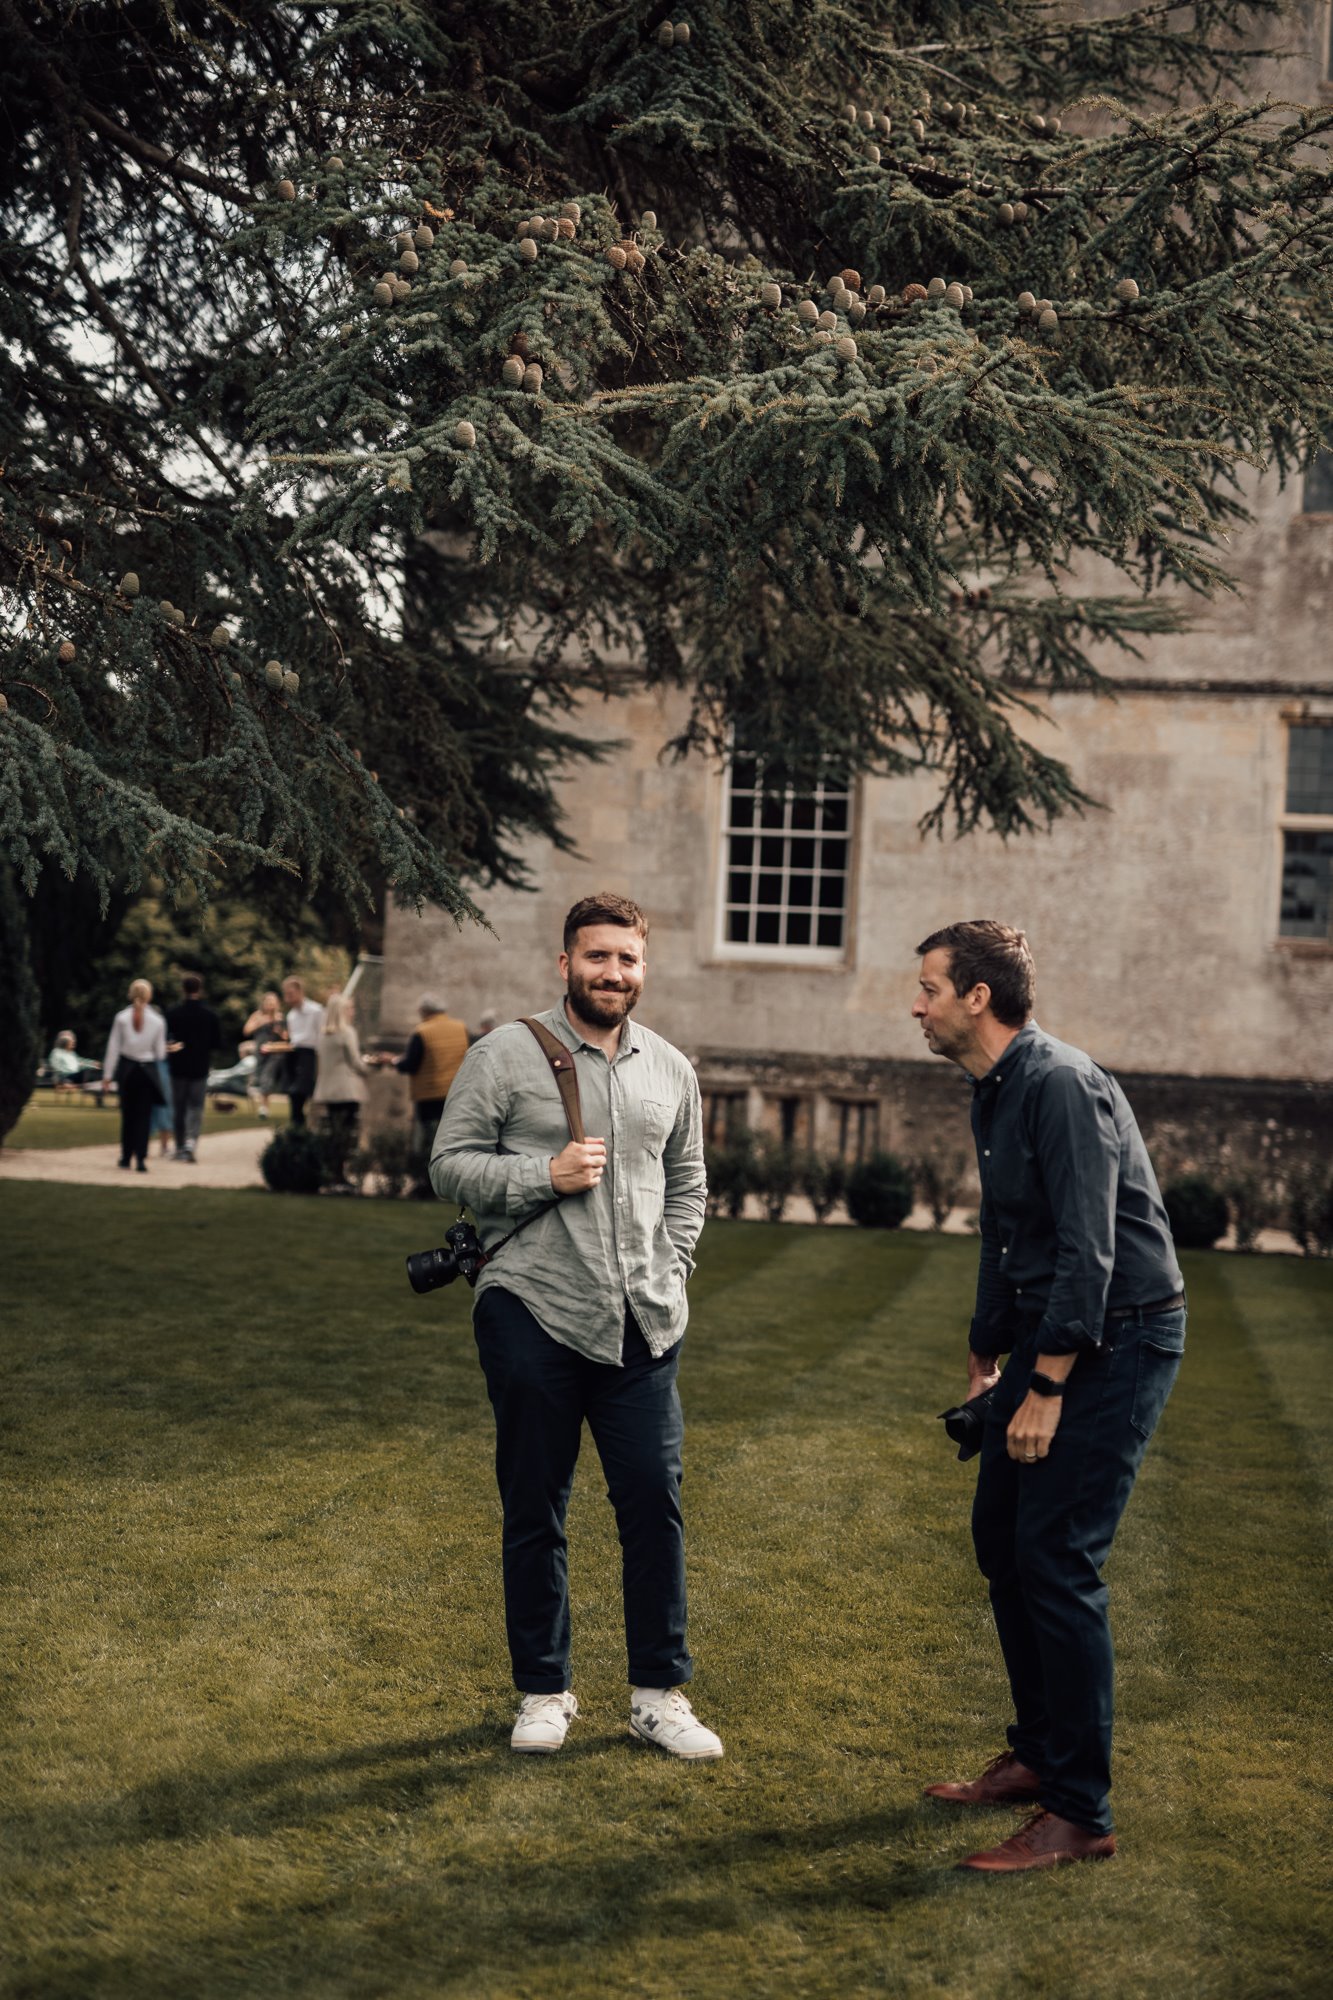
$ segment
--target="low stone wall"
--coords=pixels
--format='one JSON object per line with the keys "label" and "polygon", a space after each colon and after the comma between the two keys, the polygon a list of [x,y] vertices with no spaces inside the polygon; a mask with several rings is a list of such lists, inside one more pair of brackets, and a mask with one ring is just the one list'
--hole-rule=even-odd
{"label": "low stone wall", "polygon": [[[808,1054],[754,1056],[716,1047],[697,1052],[696,1066],[705,1098],[733,1099],[750,1128],[778,1133],[794,1117],[798,1142],[836,1151],[846,1123],[842,1107],[873,1106],[876,1144],[905,1158],[966,1156],[963,1200],[978,1199],[969,1120],[971,1086],[959,1070],[943,1061],[835,1060]],[[1222,1178],[1251,1172],[1278,1186],[1292,1170],[1333,1163],[1333,1084],[1294,1080],[1156,1075],[1120,1071],[1117,1077],[1136,1115],[1161,1180],[1194,1169]]]}

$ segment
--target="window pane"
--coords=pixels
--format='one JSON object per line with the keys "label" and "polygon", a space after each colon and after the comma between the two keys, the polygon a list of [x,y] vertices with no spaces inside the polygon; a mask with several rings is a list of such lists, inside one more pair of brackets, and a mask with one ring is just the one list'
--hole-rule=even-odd
{"label": "window pane", "polygon": [[749,943],[749,913],[745,910],[733,910],[728,913],[727,937],[730,943]]}
{"label": "window pane", "polygon": [[832,871],[845,871],[847,854],[847,842],[841,839],[826,840],[821,843],[821,866],[825,873]]}
{"label": "window pane", "polygon": [[760,864],[767,869],[782,869],[787,844],[785,838],[780,835],[766,835],[760,841]]}
{"label": "window pane", "polygon": [[786,802],[784,798],[765,795],[762,800],[760,824],[767,829],[782,829],[785,823]]}
{"label": "window pane", "polygon": [[729,823],[732,828],[749,828],[754,824],[755,800],[751,797],[738,798],[733,795],[730,802]]}
{"label": "window pane", "polygon": [[793,838],[790,843],[790,858],[789,865],[794,869],[812,869],[816,864],[816,841],[812,838]]}
{"label": "window pane", "polygon": [[1331,930],[1330,918],[1333,901],[1333,832],[1288,832],[1284,836],[1284,858],[1280,931],[1282,936],[1329,939]]}
{"label": "window pane", "polygon": [[1333,813],[1333,728],[1314,725],[1297,725],[1290,728],[1286,811],[1294,813]]}
{"label": "window pane", "polygon": [[814,829],[816,822],[816,807],[814,799],[809,797],[796,797],[791,803],[791,825],[797,829]]}
{"label": "window pane", "polygon": [[842,915],[821,915],[819,919],[817,940],[820,947],[837,948],[842,943]]}
{"label": "window pane", "polygon": [[730,842],[730,860],[733,867],[740,868],[749,868],[753,861],[754,839],[749,836],[735,836]]}
{"label": "window pane", "polygon": [[830,832],[842,832],[846,830],[848,822],[848,801],[844,798],[826,798],[823,803],[821,824],[824,830]]}
{"label": "window pane", "polygon": [[782,879],[780,874],[761,874],[758,879],[757,901],[762,905],[775,905],[781,902]]}
{"label": "window pane", "polygon": [[748,871],[733,871],[728,876],[727,896],[729,904],[747,905],[751,899],[751,889],[752,877]]}
{"label": "window pane", "polygon": [[791,908],[810,908],[813,903],[814,877],[809,874],[790,875],[787,901]]}
{"label": "window pane", "polygon": [[845,899],[845,879],[841,874],[825,874],[820,878],[819,891],[819,904],[823,910],[841,909]]}
{"label": "window pane", "polygon": [[808,912],[800,911],[793,911],[788,915],[786,943],[795,946],[808,946],[811,941],[812,918]]}
{"label": "window pane", "polygon": [[1325,449],[1320,452],[1304,476],[1303,509],[1304,513],[1333,513],[1333,450]]}
{"label": "window pane", "polygon": [[760,911],[755,917],[755,936],[754,941],[758,944],[776,944],[780,942],[779,929],[780,920],[777,911]]}

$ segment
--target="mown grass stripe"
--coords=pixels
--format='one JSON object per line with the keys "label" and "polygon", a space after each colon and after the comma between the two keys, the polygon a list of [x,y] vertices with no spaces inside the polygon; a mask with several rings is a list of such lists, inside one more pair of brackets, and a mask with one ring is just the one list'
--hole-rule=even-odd
{"label": "mown grass stripe", "polygon": [[1333,1914],[1325,1878],[1315,1886],[1292,1861],[1326,1827],[1333,1737],[1328,1705],[1330,1638],[1326,1568],[1316,1584],[1307,1541],[1321,1499],[1296,1431],[1279,1403],[1232,1294],[1231,1260],[1197,1255],[1185,1258],[1192,1324],[1185,1370],[1169,1409],[1145,1496],[1155,1520],[1154,1544],[1168,1555],[1172,1588],[1161,1612],[1155,1663],[1134,1690],[1146,1837],[1191,1853],[1198,1893],[1207,1900],[1223,1968],[1263,1963],[1264,1993],[1296,1995],[1310,1991],[1310,1954]]}
{"label": "mown grass stripe", "polygon": [[1309,1469],[1320,1490],[1322,1519],[1329,1548],[1333,1548],[1333,1263],[1237,1255],[1226,1260],[1221,1270],[1230,1299],[1264,1372],[1269,1391],[1300,1442]]}

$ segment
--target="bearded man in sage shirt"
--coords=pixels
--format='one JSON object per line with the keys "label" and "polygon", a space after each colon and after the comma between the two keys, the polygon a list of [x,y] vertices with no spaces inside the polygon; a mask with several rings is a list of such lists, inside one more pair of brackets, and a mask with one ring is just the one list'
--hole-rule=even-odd
{"label": "bearded man in sage shirt", "polygon": [[968,1356],[969,1396],[995,1387],[986,1422],[973,1515],[974,1546],[989,1594],[1016,1712],[1005,1750],[973,1781],[928,1786],[928,1796],[967,1807],[1029,1804],[1038,1808],[1018,1834],[958,1864],[981,1873],[1015,1873],[1115,1854],[1109,1801],[1113,1698],[1113,1654],[1102,1569],[1145,1451],[1179,1370],[1185,1340],[1185,1299],[1167,1217],[1142,1138],[1119,1085],[1083,1052],[1043,1032],[1031,1017],[1036,972],[1023,933],[989,920],[954,923],[923,941],[918,995],[912,1009],[931,1050],[960,1065],[972,1079],[972,1119],[982,1191],[980,1271]]}
{"label": "bearded man in sage shirt", "polygon": [[516,1752],[559,1751],[578,1705],[570,1686],[570,1622],[565,1519],[585,1417],[600,1455],[620,1533],[632,1732],[673,1755],[694,1761],[719,1758],[724,1746],[695,1716],[682,1690],[694,1671],[688,1648],[681,1488],[683,1423],[675,1379],[687,1316],[685,1287],[704,1216],[705,1185],[700,1094],[692,1066],[677,1049],[630,1018],[643,990],[648,925],[636,903],[605,893],[582,900],[568,913],[558,965],[566,990],[558,1005],[535,1017],[572,1056],[587,1139],[572,1139],[551,1063],[522,1021],[497,1027],[468,1049],[446,1099],[429,1165],[438,1196],[472,1208],[483,1246],[497,1241],[545,1202],[552,1205],[483,1268],[475,1291],[474,1330],[496,1424],[506,1622],[514,1681],[522,1699],[510,1742]]}

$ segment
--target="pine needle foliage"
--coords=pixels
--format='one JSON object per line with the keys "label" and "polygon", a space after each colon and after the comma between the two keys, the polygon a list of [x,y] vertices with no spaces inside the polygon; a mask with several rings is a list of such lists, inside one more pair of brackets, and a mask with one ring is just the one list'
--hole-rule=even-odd
{"label": "pine needle foliage", "polygon": [[[12,114],[0,134],[0,587],[5,592],[0,839],[25,881],[47,860],[109,888],[144,877],[206,889],[219,870],[279,869],[356,904],[373,880],[467,914],[470,884],[522,879],[522,837],[562,838],[555,778],[597,748],[576,726],[581,700],[642,685],[690,691],[676,752],[723,753],[734,730],[782,763],[938,773],[937,824],[1021,832],[1083,802],[1067,771],[1022,736],[1043,690],[1100,687],[1094,659],[1178,624],[1191,595],[1227,587],[1219,545],[1244,517],[1244,467],[1304,465],[1333,415],[1327,316],[1332,255],[1327,112],[1243,96],[1255,48],[1274,37],[1278,0],[1141,6],[1094,17],[1041,0],[693,5],[679,22],[660,5],[359,0],[289,5],[0,3]],[[1080,584],[1118,571],[1118,595]]]}

